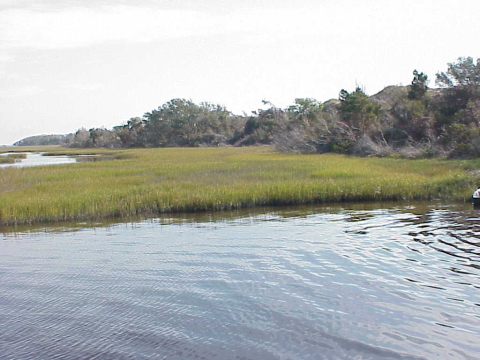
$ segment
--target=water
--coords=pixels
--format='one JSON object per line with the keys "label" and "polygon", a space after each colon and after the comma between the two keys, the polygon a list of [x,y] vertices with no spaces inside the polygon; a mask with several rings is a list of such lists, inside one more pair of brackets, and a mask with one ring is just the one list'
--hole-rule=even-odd
{"label": "water", "polygon": [[15,163],[11,164],[0,164],[0,168],[9,167],[24,167],[37,166],[52,165],[74,163],[77,161],[75,158],[68,156],[43,156],[44,153],[19,153],[12,152],[8,153],[0,154],[0,156],[6,156],[9,154],[26,154],[26,159],[17,159]]}
{"label": "water", "polygon": [[187,215],[109,224],[71,224],[61,227],[5,229],[0,238],[0,359],[426,359],[480,359],[480,214],[465,205],[449,206],[423,204],[374,207],[359,203],[349,207],[309,207],[268,209],[264,211]]}

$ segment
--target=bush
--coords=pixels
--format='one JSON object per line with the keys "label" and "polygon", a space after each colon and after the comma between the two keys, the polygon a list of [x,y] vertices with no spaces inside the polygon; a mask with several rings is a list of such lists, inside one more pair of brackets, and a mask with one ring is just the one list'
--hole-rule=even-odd
{"label": "bush", "polygon": [[393,153],[393,149],[390,146],[374,142],[368,135],[363,135],[359,140],[355,142],[351,148],[351,154],[359,156],[381,156],[381,157],[389,155]]}

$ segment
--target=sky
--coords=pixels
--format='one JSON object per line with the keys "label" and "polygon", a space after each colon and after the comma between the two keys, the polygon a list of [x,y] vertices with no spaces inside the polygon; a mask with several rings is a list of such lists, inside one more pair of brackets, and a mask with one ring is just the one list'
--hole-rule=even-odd
{"label": "sky", "polygon": [[359,84],[370,96],[390,85],[406,85],[411,83],[414,68],[427,74],[433,87],[436,72],[447,70],[447,63],[455,62],[458,57],[480,57],[479,29],[480,1],[476,0],[282,0],[195,0],[0,0],[0,144],[7,145],[31,135],[72,133],[81,128],[103,127],[111,128],[150,111],[175,98],[187,98],[199,103],[204,101],[223,105],[236,114],[249,113],[263,107],[262,100],[266,100],[280,108],[293,104],[295,98],[309,97],[324,101],[337,97],[341,88],[351,92]]}

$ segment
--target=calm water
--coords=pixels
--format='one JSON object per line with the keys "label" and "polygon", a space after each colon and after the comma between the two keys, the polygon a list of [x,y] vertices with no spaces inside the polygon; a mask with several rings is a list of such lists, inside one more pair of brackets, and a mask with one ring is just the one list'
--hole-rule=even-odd
{"label": "calm water", "polygon": [[480,359],[480,213],[465,206],[446,206],[422,204],[375,207],[359,204],[351,208],[329,207],[290,208],[250,212],[208,214],[144,220],[113,224],[74,224],[61,228],[18,229],[0,234],[0,359],[430,359]]}
{"label": "calm water", "polygon": [[[9,167],[22,167],[37,166],[52,165],[74,163],[77,161],[75,158],[67,156],[43,156],[44,153],[25,153],[27,157],[24,159],[17,159],[16,163],[10,164],[0,164],[0,168]],[[0,154],[0,156],[6,156],[9,154],[18,154],[13,152],[12,152],[8,153]]]}

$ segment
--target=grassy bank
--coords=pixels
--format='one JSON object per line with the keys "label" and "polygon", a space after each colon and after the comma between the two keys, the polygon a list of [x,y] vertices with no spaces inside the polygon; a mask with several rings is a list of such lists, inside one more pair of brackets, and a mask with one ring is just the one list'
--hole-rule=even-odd
{"label": "grassy bank", "polygon": [[15,159],[8,156],[0,156],[0,164],[13,164],[15,161]]}
{"label": "grassy bank", "polygon": [[0,156],[0,164],[12,164],[14,163],[16,159],[24,159],[26,158],[26,154],[8,154],[5,156]]}
{"label": "grassy bank", "polygon": [[[100,218],[148,213],[213,210],[269,205],[351,201],[416,200],[437,198],[458,201],[467,199],[476,183],[474,171],[480,168],[480,160],[453,161],[434,159],[414,160],[379,158],[357,158],[338,155],[300,155],[276,153],[270,148],[169,148],[165,149],[141,149],[114,151],[101,150],[104,155],[111,154],[115,160],[40,167],[0,169],[0,221],[1,225],[51,221]],[[48,151],[66,154],[97,152],[57,148]]]}

